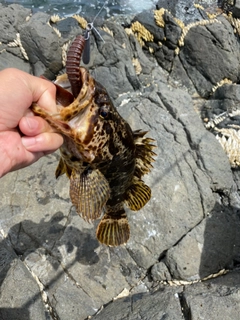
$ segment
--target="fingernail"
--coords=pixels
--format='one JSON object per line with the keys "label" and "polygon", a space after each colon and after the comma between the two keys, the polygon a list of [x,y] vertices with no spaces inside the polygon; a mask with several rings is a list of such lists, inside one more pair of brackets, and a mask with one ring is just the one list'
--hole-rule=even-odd
{"label": "fingernail", "polygon": [[26,117],[26,120],[29,127],[29,129],[33,130],[37,128],[38,126],[38,121],[34,118],[36,117]]}
{"label": "fingernail", "polygon": [[32,146],[36,144],[36,138],[34,137],[22,137],[22,143],[26,148]]}

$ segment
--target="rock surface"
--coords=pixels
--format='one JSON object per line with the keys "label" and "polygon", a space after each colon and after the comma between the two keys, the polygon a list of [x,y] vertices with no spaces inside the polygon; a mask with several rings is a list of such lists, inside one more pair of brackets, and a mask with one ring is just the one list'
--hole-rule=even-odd
{"label": "rock surface", "polygon": [[[232,169],[228,157],[212,132],[206,129],[205,123],[224,111],[228,120],[233,110],[237,112],[239,108],[239,43],[228,16],[221,14],[213,19],[204,14],[204,23],[195,22],[185,30],[170,13],[165,11],[162,15],[162,26],[156,24],[154,13],[139,14],[126,29],[112,19],[104,22],[103,29],[98,29],[105,42],[95,34],[91,39],[91,59],[88,67],[92,75],[105,86],[122,116],[128,121],[132,128],[147,130],[157,143],[157,155],[153,171],[144,179],[152,190],[152,199],[140,212],[128,212],[131,229],[131,238],[125,246],[110,248],[99,244],[95,237],[96,223],[88,224],[78,216],[69,199],[69,182],[65,176],[55,180],[54,173],[59,157],[57,152],[42,159],[30,167],[7,175],[1,179],[0,218],[1,233],[0,256],[0,319],[28,320],[57,319],[110,319],[215,319],[238,319],[239,305],[240,222],[239,217],[240,199],[239,195],[240,177],[238,168]],[[66,46],[82,30],[74,18],[53,22],[47,14],[37,13],[31,16],[29,10],[17,5],[12,5],[7,8],[0,7],[0,25],[2,29],[10,27],[8,34],[2,33],[0,40],[0,69],[16,67],[39,76],[43,72],[53,79],[63,68]],[[145,28],[142,36],[132,25],[138,21]],[[146,28],[152,34],[151,41],[146,40]],[[216,279],[207,279],[213,274],[219,274]],[[203,15],[200,8],[198,21]],[[230,273],[223,275],[226,269],[230,269]],[[235,124],[240,122],[235,118]]]}

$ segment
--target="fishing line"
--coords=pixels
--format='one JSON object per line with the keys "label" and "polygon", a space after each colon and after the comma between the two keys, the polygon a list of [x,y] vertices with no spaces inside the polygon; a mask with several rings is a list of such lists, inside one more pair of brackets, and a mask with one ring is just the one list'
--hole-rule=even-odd
{"label": "fishing line", "polygon": [[102,41],[105,42],[104,40],[98,31],[94,26],[93,24],[96,18],[97,18],[104,8],[108,1],[109,0],[106,0],[94,18],[92,22],[87,24],[86,31],[84,36],[85,40],[85,44],[82,57],[82,60],[84,64],[88,64],[90,60],[90,33],[93,29],[94,30]]}
{"label": "fishing line", "polygon": [[92,22],[92,25],[95,20],[99,15],[105,6],[108,1],[109,0],[106,0],[103,5],[100,9],[98,13],[97,13]]}

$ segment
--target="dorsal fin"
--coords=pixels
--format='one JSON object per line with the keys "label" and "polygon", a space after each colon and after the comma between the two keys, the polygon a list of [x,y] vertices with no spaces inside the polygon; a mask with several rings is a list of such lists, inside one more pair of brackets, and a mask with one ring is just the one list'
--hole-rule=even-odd
{"label": "dorsal fin", "polygon": [[136,166],[134,175],[140,179],[143,175],[148,173],[151,171],[152,167],[152,163],[154,160],[153,156],[157,156],[156,155],[152,150],[157,147],[153,144],[152,143],[156,140],[146,137],[144,137],[147,132],[148,131],[145,131],[137,130],[133,132],[135,145],[136,145]]}

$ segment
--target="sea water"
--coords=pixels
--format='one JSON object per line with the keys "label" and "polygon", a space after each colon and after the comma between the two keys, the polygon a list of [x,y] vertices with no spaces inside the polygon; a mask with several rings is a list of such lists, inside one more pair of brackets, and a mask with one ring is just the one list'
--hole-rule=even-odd
{"label": "sea water", "polygon": [[22,5],[27,8],[31,9],[33,13],[38,11],[42,11],[52,15],[53,14],[57,14],[61,16],[70,16],[74,14],[78,14],[87,17],[91,18],[95,16],[102,7],[104,3],[106,3],[100,14],[101,18],[107,18],[115,15],[134,14],[140,12],[144,10],[155,8],[156,0],[107,0],[109,1],[101,0],[91,0],[93,1],[85,0],[17,0],[19,1],[6,0],[0,1],[3,5],[7,5],[15,3]]}

